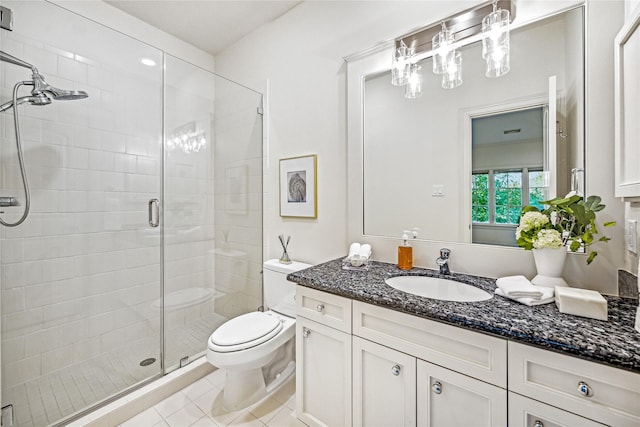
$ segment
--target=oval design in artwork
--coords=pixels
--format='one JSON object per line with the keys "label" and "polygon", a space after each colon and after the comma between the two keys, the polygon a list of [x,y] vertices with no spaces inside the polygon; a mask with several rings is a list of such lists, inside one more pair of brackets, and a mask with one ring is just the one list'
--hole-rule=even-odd
{"label": "oval design in artwork", "polygon": [[290,172],[288,178],[288,201],[290,202],[299,203],[306,202],[306,189],[305,172],[303,171],[301,172]]}

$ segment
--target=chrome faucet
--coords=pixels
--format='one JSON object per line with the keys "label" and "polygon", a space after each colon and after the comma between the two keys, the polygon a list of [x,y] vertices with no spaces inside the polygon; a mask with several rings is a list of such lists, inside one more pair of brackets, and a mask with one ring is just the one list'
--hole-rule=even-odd
{"label": "chrome faucet", "polygon": [[452,250],[445,248],[440,248],[440,257],[436,258],[436,263],[439,267],[439,274],[446,275],[450,275],[449,262],[449,257]]}

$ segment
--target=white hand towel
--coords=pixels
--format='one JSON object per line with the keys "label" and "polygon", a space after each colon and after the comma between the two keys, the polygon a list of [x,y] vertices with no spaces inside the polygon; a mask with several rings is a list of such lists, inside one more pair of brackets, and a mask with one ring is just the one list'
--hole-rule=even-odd
{"label": "white hand towel", "polygon": [[496,284],[503,292],[507,296],[515,298],[532,298],[538,301],[543,295],[543,288],[534,286],[525,276],[519,275],[514,276],[510,276],[499,278],[497,279]]}
{"label": "white hand towel", "polygon": [[353,256],[358,254],[361,248],[361,245],[358,243],[352,243],[350,246],[348,257],[348,258],[352,258]]}
{"label": "white hand towel", "polygon": [[359,249],[358,253],[362,258],[367,259],[370,257],[371,253],[371,246],[368,244],[362,244]]}
{"label": "white hand towel", "polygon": [[549,303],[554,302],[554,289],[550,288],[546,288],[542,291],[543,295],[540,299],[524,298],[525,297],[516,298],[505,294],[501,288],[495,288],[495,294],[518,302],[529,306],[533,306],[545,304]]}

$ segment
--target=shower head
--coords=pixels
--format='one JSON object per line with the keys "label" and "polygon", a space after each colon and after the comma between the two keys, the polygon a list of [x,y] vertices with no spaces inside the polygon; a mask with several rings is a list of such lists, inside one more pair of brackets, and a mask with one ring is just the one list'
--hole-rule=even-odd
{"label": "shower head", "polygon": [[[34,86],[30,96],[21,97],[16,100],[16,106],[28,101],[31,105],[46,105],[50,104],[52,100],[70,100],[83,99],[88,97],[87,93],[83,91],[69,90],[65,90],[53,87],[46,82],[43,75],[39,73],[36,67],[31,64],[3,51],[0,51],[0,61],[8,62],[20,66],[32,69],[32,81],[28,82],[22,82],[21,84]],[[5,111],[13,106],[13,101],[0,105],[0,112]]]}
{"label": "shower head", "polygon": [[53,87],[44,80],[44,76],[34,69],[32,77],[34,87],[31,93],[35,97],[40,97],[45,96],[50,97],[55,100],[70,100],[83,99],[88,97],[87,93],[83,91],[69,90],[65,90]]}

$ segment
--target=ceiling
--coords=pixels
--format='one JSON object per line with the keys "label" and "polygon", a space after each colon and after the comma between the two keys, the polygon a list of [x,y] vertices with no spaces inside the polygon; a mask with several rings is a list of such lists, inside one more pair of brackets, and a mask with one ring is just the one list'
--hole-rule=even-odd
{"label": "ceiling", "polygon": [[104,0],[109,4],[157,28],[201,49],[206,52],[215,55],[225,48],[259,27],[276,19],[302,1],[279,1],[265,0],[251,1],[237,0],[233,1],[213,0]]}

